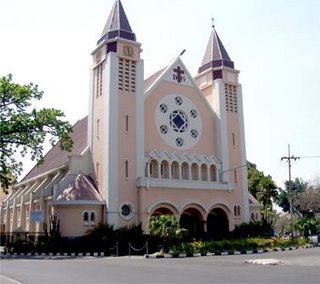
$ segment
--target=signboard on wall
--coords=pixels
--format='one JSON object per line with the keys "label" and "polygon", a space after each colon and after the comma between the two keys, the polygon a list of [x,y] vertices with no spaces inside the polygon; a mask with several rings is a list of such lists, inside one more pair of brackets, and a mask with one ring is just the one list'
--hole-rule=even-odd
{"label": "signboard on wall", "polygon": [[43,222],[44,220],[44,212],[42,211],[31,211],[30,214],[30,221],[35,222]]}

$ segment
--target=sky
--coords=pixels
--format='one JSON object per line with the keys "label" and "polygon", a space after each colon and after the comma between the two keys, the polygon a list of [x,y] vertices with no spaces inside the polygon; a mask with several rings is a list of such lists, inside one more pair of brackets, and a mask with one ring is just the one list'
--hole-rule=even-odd
{"label": "sky", "polygon": [[[291,155],[302,158],[292,162],[292,178],[298,177],[308,181],[320,175],[320,16],[320,1],[316,0],[170,0],[121,0],[132,28],[143,49],[142,55],[145,65],[145,78],[165,66],[185,49],[182,59],[191,74],[196,75],[201,63],[211,31],[212,17],[216,30],[235,66],[240,72],[239,79],[242,85],[245,125],[247,159],[256,164],[259,170],[272,177],[279,187],[283,187],[283,182],[288,179],[288,164],[285,160],[281,161],[281,157],[288,156],[288,144],[290,144]],[[115,0],[11,0],[0,2],[0,77],[12,73],[14,82],[22,84],[34,82],[44,91],[43,99],[35,106],[40,107],[52,107],[62,110],[71,124],[88,114],[89,74],[92,60],[90,55],[99,39]],[[25,161],[25,173],[33,166],[30,162]]]}

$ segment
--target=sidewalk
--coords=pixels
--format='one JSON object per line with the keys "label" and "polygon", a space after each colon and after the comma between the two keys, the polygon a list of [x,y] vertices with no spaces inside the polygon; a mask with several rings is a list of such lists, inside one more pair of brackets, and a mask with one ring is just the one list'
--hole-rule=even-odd
{"label": "sidewalk", "polygon": [[22,284],[24,283],[10,278],[3,275],[0,275],[0,283],[3,284]]}

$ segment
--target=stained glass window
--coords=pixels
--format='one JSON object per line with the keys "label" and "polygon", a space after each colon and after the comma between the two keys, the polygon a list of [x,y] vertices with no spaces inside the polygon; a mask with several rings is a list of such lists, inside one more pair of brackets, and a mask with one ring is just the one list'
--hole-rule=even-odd
{"label": "stained glass window", "polygon": [[171,113],[169,118],[171,127],[173,128],[173,130],[179,133],[181,133],[185,131],[187,129],[188,125],[188,119],[184,112],[180,111],[181,110],[176,110]]}

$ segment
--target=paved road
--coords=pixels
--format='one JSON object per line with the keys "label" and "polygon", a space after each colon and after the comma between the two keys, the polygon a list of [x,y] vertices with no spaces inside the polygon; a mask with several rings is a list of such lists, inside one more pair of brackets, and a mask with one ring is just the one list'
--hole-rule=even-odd
{"label": "paved road", "polygon": [[[250,255],[201,257],[178,259],[147,259],[140,257],[121,257],[117,258],[107,257],[103,258],[85,257],[31,257],[2,258],[1,263],[1,284],[54,283],[159,283],[275,283],[320,283],[320,247],[283,252],[276,252]],[[278,260],[282,263],[276,265],[269,265],[247,264],[246,260],[257,260],[260,259],[269,259]]]}

